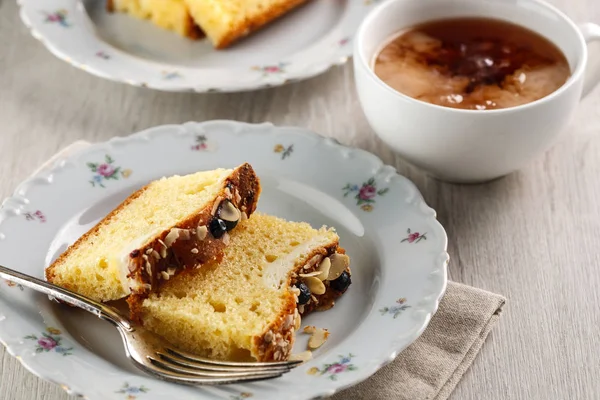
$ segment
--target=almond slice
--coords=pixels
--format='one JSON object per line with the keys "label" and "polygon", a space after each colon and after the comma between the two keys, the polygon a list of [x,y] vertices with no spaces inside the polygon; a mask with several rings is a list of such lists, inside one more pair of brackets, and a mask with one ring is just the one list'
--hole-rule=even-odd
{"label": "almond slice", "polygon": [[206,237],[208,233],[208,228],[205,226],[198,226],[196,232],[196,233],[198,240],[203,241]]}
{"label": "almond slice", "polygon": [[166,258],[167,256],[167,250],[168,248],[164,242],[160,239],[158,239],[159,244],[161,245],[160,254],[162,258]]}
{"label": "almond slice", "polygon": [[290,361],[299,361],[306,362],[312,359],[312,353],[309,349],[300,353],[294,354],[292,354],[289,358]]}
{"label": "almond slice", "polygon": [[222,197],[218,197],[213,204],[212,210],[211,211],[211,215],[215,216],[221,203],[222,199]]}
{"label": "almond slice", "polygon": [[328,277],[331,266],[331,262],[330,258],[324,258],[319,265],[317,271],[321,273],[316,277],[322,281],[325,281]]}
{"label": "almond slice", "polygon": [[240,220],[241,216],[240,211],[235,207],[231,201],[226,200],[222,203],[219,215],[220,218],[226,221],[232,222],[236,222]]}
{"label": "almond slice", "polygon": [[294,312],[294,330],[297,331],[300,329],[301,325],[301,317],[298,311],[298,309],[295,309]]}
{"label": "almond slice", "polygon": [[180,229],[176,228],[172,228],[169,232],[164,239],[164,243],[165,243],[167,247],[171,247],[171,246],[179,237],[180,233]]}
{"label": "almond slice", "polygon": [[347,255],[343,254],[336,253],[330,257],[331,261],[331,265],[327,279],[328,280],[334,280],[338,278],[346,269],[350,264],[350,260]]}
{"label": "almond slice", "polygon": [[313,350],[317,349],[323,345],[327,340],[330,334],[328,330],[327,329],[317,328],[315,333],[311,336],[308,342],[308,347]]}
{"label": "almond slice", "polygon": [[325,294],[326,288],[322,281],[314,276],[310,276],[312,277],[303,278],[304,281],[310,290],[312,294],[317,295]]}
{"label": "almond slice", "polygon": [[304,278],[311,277],[315,277],[321,274],[321,272],[319,271],[312,271],[314,272],[306,273],[302,273],[298,275],[299,277]]}

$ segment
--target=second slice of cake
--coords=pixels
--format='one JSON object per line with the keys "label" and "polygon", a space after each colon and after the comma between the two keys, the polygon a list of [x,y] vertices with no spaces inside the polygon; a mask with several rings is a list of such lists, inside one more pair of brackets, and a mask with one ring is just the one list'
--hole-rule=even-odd
{"label": "second slice of cake", "polygon": [[332,308],[335,299],[342,295],[350,284],[349,258],[339,246],[339,238],[333,229],[314,229],[306,223],[289,222],[272,216],[256,214],[242,222],[231,234],[231,240],[220,263],[178,275],[164,284],[159,293],[154,293],[134,312],[148,328],[182,349],[215,359],[243,361],[277,361],[289,358],[301,317],[312,310]]}

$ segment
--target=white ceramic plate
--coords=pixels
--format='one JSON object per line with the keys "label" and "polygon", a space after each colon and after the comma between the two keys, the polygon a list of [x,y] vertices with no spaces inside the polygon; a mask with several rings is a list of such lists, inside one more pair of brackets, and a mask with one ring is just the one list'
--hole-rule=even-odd
{"label": "white ceramic plate", "polygon": [[[233,167],[246,161],[252,164],[261,178],[263,190],[258,209],[290,220],[307,221],[317,228],[325,224],[337,228],[343,246],[352,259],[353,284],[332,310],[305,317],[302,323],[330,329],[331,336],[324,346],[314,353],[314,359],[279,379],[252,384],[194,388],[165,383],[143,375],[125,359],[117,331],[109,325],[84,312],[51,302],[44,296],[0,281],[0,341],[34,374],[59,384],[70,393],[83,395],[92,400],[224,399],[237,400],[253,396],[262,399],[307,399],[328,395],[366,379],[415,340],[426,327],[446,287],[447,237],[433,210],[426,205],[415,186],[373,155],[361,150],[347,148],[301,128],[279,128],[269,124],[253,125],[227,121],[158,126],[131,136],[93,145],[56,163],[51,170],[39,173],[19,186],[13,197],[6,200],[0,210],[0,264],[41,278],[45,267],[75,240],[131,193],[151,180],[166,176],[222,167]],[[294,353],[306,349],[306,335],[299,334]]]}
{"label": "white ceramic plate", "polygon": [[143,21],[118,13],[108,13],[105,8],[106,0],[19,0],[22,21],[31,29],[33,36],[42,41],[53,54],[73,65],[98,76],[120,82],[167,91],[242,91],[274,86],[315,76],[335,65],[343,64],[352,53],[352,39],[363,18],[378,0],[314,0],[278,20],[228,49],[215,51],[208,40],[192,41]]}

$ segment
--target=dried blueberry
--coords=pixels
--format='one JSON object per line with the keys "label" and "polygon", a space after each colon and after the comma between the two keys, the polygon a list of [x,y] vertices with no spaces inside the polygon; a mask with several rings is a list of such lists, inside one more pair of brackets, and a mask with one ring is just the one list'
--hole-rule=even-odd
{"label": "dried blueberry", "polygon": [[341,292],[345,291],[349,286],[351,283],[351,279],[350,274],[346,271],[344,271],[338,278],[330,282],[330,286],[335,290]]}
{"label": "dried blueberry", "polygon": [[298,304],[301,305],[308,303],[311,297],[311,293],[307,285],[302,282],[296,283],[296,287],[300,290],[300,293],[298,297]]}
{"label": "dried blueberry", "polygon": [[218,218],[215,218],[210,222],[209,226],[209,230],[213,237],[219,239],[217,238],[221,238],[227,231],[227,228],[226,223],[222,220]]}

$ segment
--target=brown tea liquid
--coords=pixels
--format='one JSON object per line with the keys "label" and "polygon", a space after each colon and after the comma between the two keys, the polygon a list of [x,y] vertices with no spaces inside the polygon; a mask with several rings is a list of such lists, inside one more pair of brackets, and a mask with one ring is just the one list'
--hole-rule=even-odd
{"label": "brown tea liquid", "polygon": [[460,18],[440,20],[424,23],[406,31],[387,44],[377,56],[374,65],[376,75],[394,89],[416,99],[443,106],[456,108],[482,110],[513,107],[535,101],[555,91],[565,83],[571,72],[564,54],[550,41],[538,34],[523,27],[499,20],[483,18]]}

